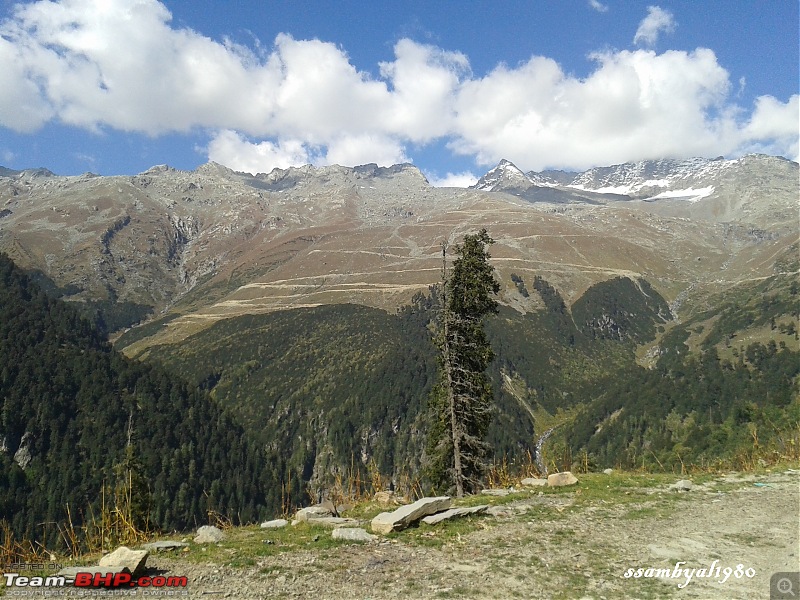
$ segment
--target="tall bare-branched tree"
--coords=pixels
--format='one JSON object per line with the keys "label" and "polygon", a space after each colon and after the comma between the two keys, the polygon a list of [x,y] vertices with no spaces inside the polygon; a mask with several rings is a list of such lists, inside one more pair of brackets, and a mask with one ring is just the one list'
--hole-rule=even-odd
{"label": "tall bare-branched tree", "polygon": [[441,383],[434,389],[431,400],[435,416],[428,447],[431,464],[429,470],[435,483],[442,484],[448,481],[458,497],[477,488],[485,469],[485,458],[489,447],[485,439],[491,417],[493,394],[485,372],[494,355],[483,328],[483,319],[486,315],[497,312],[497,303],[494,297],[501,287],[494,276],[487,247],[494,242],[483,228],[478,234],[465,236],[463,243],[455,246],[456,259],[449,269],[447,262],[447,243],[442,245],[443,260],[441,310],[437,340],[440,351]]}

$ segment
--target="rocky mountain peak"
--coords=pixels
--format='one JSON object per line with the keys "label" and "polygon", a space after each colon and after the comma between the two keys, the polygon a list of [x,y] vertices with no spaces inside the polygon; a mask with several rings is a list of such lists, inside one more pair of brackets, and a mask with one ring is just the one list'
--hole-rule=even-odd
{"label": "rocky mountain peak", "polygon": [[485,174],[475,185],[471,186],[471,189],[486,191],[498,191],[506,189],[510,187],[530,186],[532,182],[526,174],[510,161],[506,159],[502,159],[498,165]]}

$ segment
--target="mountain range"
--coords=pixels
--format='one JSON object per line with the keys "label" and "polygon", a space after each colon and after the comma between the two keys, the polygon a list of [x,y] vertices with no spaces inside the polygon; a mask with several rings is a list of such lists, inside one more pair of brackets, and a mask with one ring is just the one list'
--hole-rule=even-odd
{"label": "mountain range", "polygon": [[[553,467],[569,468],[578,453],[597,466],[659,464],[665,468],[688,461],[740,460],[750,427],[764,427],[762,447],[791,440],[797,403],[798,231],[799,164],[778,157],[751,155],[737,159],[656,160],[571,172],[526,173],[504,160],[469,189],[432,187],[415,166],[295,167],[252,176],[210,162],[190,172],[159,165],[135,176],[58,176],[45,169],[17,171],[0,168],[0,248],[51,296],[83,312],[129,357],[155,364],[204,393],[232,414],[249,439],[267,452],[269,499],[289,481],[293,500],[301,503],[308,489],[321,490],[352,467],[364,470],[371,464],[398,486],[417,477],[426,429],[426,397],[438,375],[430,330],[436,318],[436,285],[441,275],[441,246],[484,227],[495,240],[490,252],[500,285],[501,312],[485,324],[497,358],[490,368],[497,407],[490,438],[496,456],[522,457],[545,431],[556,430],[545,448]],[[0,435],[18,441],[29,431],[22,429]]]}

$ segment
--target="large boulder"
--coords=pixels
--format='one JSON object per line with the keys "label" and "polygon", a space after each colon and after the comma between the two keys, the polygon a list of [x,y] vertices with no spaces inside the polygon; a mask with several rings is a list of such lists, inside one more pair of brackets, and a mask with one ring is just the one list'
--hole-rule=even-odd
{"label": "large boulder", "polygon": [[316,505],[304,508],[297,511],[295,518],[296,521],[301,522],[307,521],[314,518],[334,517],[334,511],[329,506],[321,505]]}
{"label": "large boulder", "polygon": [[578,483],[578,479],[569,471],[549,475],[547,481],[547,485],[551,487],[556,487],[573,485]]}
{"label": "large boulder", "polygon": [[450,497],[444,496],[442,497],[429,497],[420,499],[412,504],[401,507],[392,512],[387,512],[381,513],[374,518],[371,523],[372,532],[384,534],[404,529],[413,523],[424,517],[450,508],[451,502]]}
{"label": "large boulder", "polygon": [[218,528],[214,526],[201,526],[198,530],[194,542],[199,544],[210,543],[217,543],[221,541],[225,538],[225,534]]}
{"label": "large boulder", "polygon": [[98,563],[98,566],[103,567],[119,566],[126,567],[131,574],[135,577],[143,571],[149,554],[148,550],[132,550],[125,546],[121,546],[114,551],[102,557]]}

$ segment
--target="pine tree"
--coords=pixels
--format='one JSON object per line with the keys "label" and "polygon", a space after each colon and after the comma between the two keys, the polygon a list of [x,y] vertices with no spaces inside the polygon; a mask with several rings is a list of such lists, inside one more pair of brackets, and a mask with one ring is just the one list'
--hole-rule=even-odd
{"label": "pine tree", "polygon": [[431,429],[429,448],[432,460],[428,471],[434,479],[451,481],[458,497],[476,488],[485,470],[485,459],[488,449],[485,437],[491,417],[493,394],[485,371],[494,356],[481,322],[486,315],[496,313],[498,304],[493,297],[501,287],[495,278],[486,247],[494,242],[483,228],[478,234],[465,236],[463,243],[455,247],[456,258],[449,273],[447,266],[447,244],[442,244],[443,274],[441,308],[438,341],[440,352],[441,382],[431,395],[431,404],[436,417]]}

